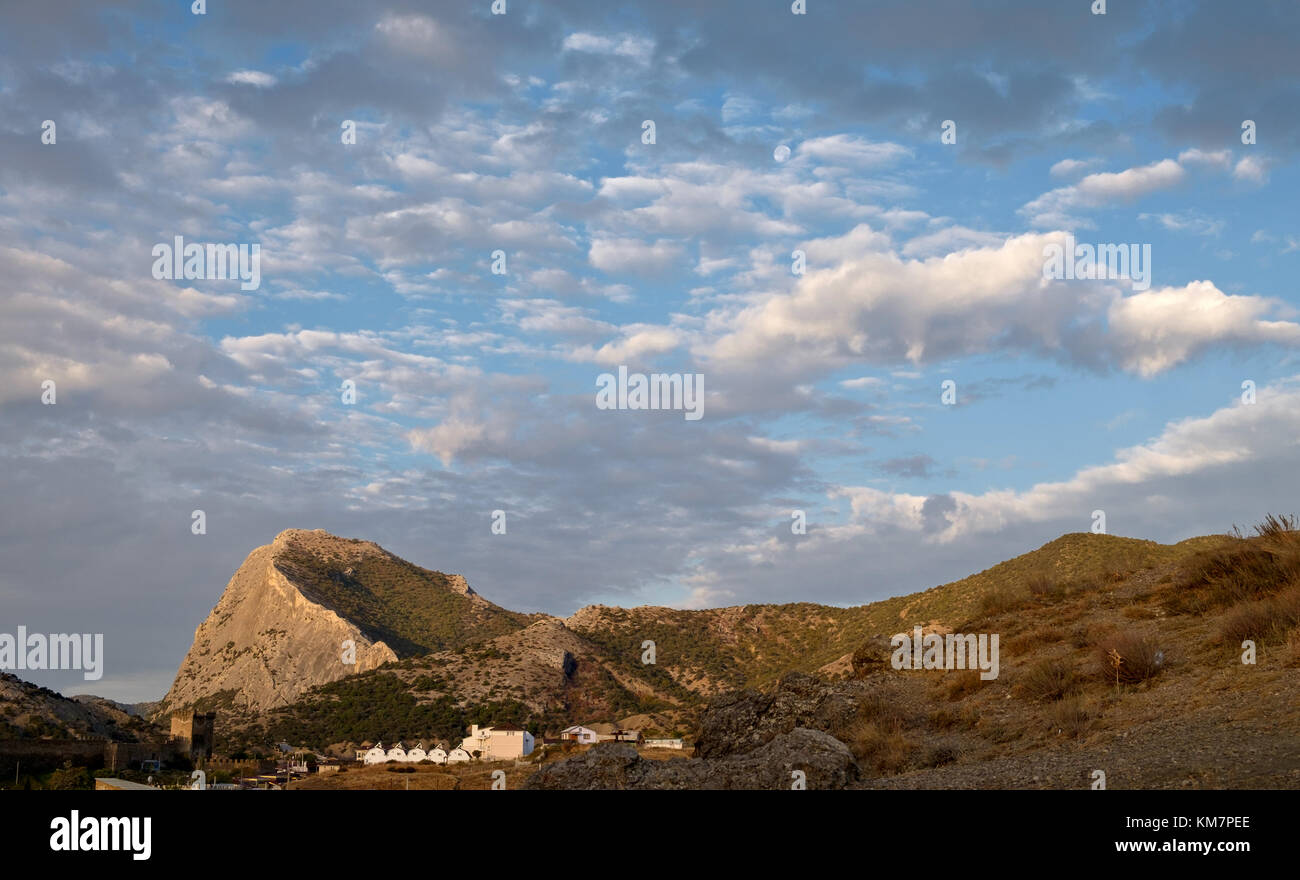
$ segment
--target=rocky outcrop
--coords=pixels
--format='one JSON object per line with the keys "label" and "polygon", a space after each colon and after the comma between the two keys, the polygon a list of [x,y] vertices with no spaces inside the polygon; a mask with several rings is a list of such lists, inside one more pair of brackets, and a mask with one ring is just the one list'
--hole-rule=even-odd
{"label": "rocky outcrop", "polygon": [[891,660],[894,650],[890,639],[882,635],[876,635],[866,640],[853,652],[851,660],[853,678],[863,678],[869,675],[893,671]]}
{"label": "rocky outcrop", "polygon": [[599,744],[586,752],[544,767],[528,778],[523,788],[538,790],[652,789],[657,790],[761,790],[790,789],[799,783],[808,789],[841,789],[858,780],[858,769],[848,748],[829,734],[816,730],[796,728],[772,738],[756,749],[718,759],[652,760],[641,757],[632,745],[624,743]]}
{"label": "rocky outcrop", "polygon": [[[162,705],[164,711],[185,707],[205,699],[223,701],[230,706],[256,711],[290,703],[309,688],[398,659],[394,651],[382,641],[371,641],[357,625],[332,609],[312,600],[277,564],[281,551],[301,534],[315,544],[327,544],[327,533],[289,530],[280,534],[272,544],[254,549],[233,576],[216,606],[196,631],[194,640]],[[344,642],[355,643],[355,665],[344,664]]]}
{"label": "rocky outcrop", "polygon": [[702,758],[716,758],[747,752],[797,728],[809,728],[834,734],[844,729],[856,715],[864,692],[860,682],[827,682],[805,673],[788,673],[770,693],[746,690],[717,699],[709,707],[702,719],[695,754]]}

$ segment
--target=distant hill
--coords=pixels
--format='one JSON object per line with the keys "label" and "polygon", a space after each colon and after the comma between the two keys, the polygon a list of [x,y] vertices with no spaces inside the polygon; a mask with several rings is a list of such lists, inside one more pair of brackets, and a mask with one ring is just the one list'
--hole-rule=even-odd
{"label": "distant hill", "polygon": [[[850,675],[854,650],[873,637],[921,626],[949,628],[1013,604],[1043,583],[1079,590],[1183,559],[1224,539],[1201,538],[1172,545],[1105,535],[1070,534],[978,574],[913,595],[846,609],[807,603],[741,606],[694,611],[655,607],[622,608],[590,605],[566,619],[510,613],[447,583],[453,578],[413,566],[372,545],[315,533],[288,533],[278,566],[306,596],[367,625],[357,629],[369,638],[403,639],[406,656],[379,654],[379,662],[344,672],[326,651],[333,674],[274,701],[229,703],[232,742],[247,746],[259,741],[327,742],[384,738],[452,738],[469,723],[512,722],[552,731],[568,725],[654,712],[671,729],[686,729],[710,697],[745,687],[766,687],[789,671],[817,672],[833,678]],[[654,642],[654,663],[646,663],[645,642]],[[393,614],[387,602],[402,601],[403,615]],[[302,646],[310,637],[298,632],[290,642]],[[216,681],[208,691],[221,696],[225,684]]]}
{"label": "distant hill", "polygon": [[[290,703],[309,689],[401,658],[462,646],[525,627],[531,618],[499,607],[477,595],[461,577],[423,569],[392,555],[372,542],[334,537],[323,531],[287,530],[251,553],[232,578],[216,606],[201,625],[171,687],[158,709],[160,713],[187,706],[254,712]],[[345,663],[345,643],[355,645],[355,663]]]}
{"label": "distant hill", "polygon": [[143,718],[122,710],[110,701],[95,697],[69,698],[49,689],[24,681],[9,673],[0,673],[0,740],[53,738],[66,739],[97,737],[121,741],[133,741],[150,728]]}

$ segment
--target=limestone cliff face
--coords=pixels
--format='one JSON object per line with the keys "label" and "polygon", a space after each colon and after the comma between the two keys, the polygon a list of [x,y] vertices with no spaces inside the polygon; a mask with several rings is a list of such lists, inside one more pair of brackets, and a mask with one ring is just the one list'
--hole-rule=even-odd
{"label": "limestone cliff face", "polygon": [[[215,698],[221,703],[256,711],[292,703],[305,690],[397,659],[397,655],[384,641],[367,638],[358,625],[305,594],[303,588],[284,573],[280,565],[286,550],[306,538],[319,542],[333,537],[324,533],[290,530],[280,534],[273,543],[253,550],[231,579],[216,607],[196,630],[194,640],[162,705],[165,711],[191,705],[201,698]],[[355,666],[343,663],[344,641],[355,642]]]}

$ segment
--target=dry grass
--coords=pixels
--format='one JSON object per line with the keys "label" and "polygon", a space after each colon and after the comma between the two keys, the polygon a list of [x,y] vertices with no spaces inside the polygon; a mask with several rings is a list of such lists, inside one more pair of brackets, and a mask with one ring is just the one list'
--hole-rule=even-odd
{"label": "dry grass", "polygon": [[1104,679],[1117,684],[1142,682],[1156,676],[1163,667],[1165,659],[1163,652],[1154,638],[1148,634],[1131,631],[1121,631],[1102,637],[1093,649]]}
{"label": "dry grass", "polygon": [[1054,602],[1065,598],[1067,592],[1064,584],[1060,582],[1044,571],[1038,571],[1029,576],[1026,586],[1030,596],[1041,601]]}
{"label": "dry grass", "polygon": [[1076,695],[1068,697],[1053,705],[1049,711],[1048,717],[1054,728],[1067,737],[1074,739],[1085,735],[1090,728],[1095,713],[1090,703],[1081,696]]}
{"label": "dry grass", "polygon": [[996,617],[1016,610],[1024,606],[1027,600],[1027,593],[1019,589],[1000,589],[984,594],[981,599],[979,609],[981,615],[985,617]]}
{"label": "dry grass", "polygon": [[1295,516],[1275,516],[1270,514],[1255,529],[1255,535],[1246,538],[1238,529],[1226,543],[1197,553],[1184,565],[1180,576],[1174,583],[1164,607],[1172,613],[1204,613],[1215,608],[1229,607],[1245,602],[1262,600],[1300,581],[1300,533]]}
{"label": "dry grass", "polygon": [[1300,666],[1300,627],[1295,628],[1297,629],[1292,630],[1288,637],[1284,647],[1284,664],[1291,667],[1296,667]]}
{"label": "dry grass", "polygon": [[1300,586],[1294,586],[1266,600],[1241,603],[1227,612],[1218,623],[1218,635],[1225,642],[1238,643],[1247,639],[1262,643],[1281,642],[1286,638],[1290,630],[1300,623]]}
{"label": "dry grass", "polygon": [[948,673],[943,677],[941,686],[948,700],[953,701],[960,700],[976,692],[989,683],[981,678],[979,670],[971,669],[970,670],[956,671]]}
{"label": "dry grass", "polygon": [[946,708],[939,708],[930,712],[927,718],[929,725],[937,729],[946,730],[958,724],[960,718],[951,711]]}
{"label": "dry grass", "polygon": [[1013,691],[1022,698],[1037,701],[1050,701],[1061,700],[1076,689],[1077,683],[1073,668],[1066,660],[1052,658],[1040,661],[1029,668],[1017,678]]}
{"label": "dry grass", "polygon": [[1067,632],[1059,626],[1048,626],[1029,631],[1006,641],[1006,648],[1012,655],[1022,655],[1030,652],[1041,645],[1058,643],[1064,641],[1068,636]]}
{"label": "dry grass", "polygon": [[883,775],[890,775],[901,771],[907,764],[916,746],[899,725],[893,725],[865,719],[854,725],[844,740],[860,763]]}

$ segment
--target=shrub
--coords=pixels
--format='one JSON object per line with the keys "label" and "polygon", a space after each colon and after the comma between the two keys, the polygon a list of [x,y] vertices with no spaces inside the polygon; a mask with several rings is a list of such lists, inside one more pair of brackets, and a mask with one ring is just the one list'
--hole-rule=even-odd
{"label": "shrub", "polygon": [[1137,683],[1152,678],[1162,669],[1165,661],[1163,652],[1153,638],[1144,634],[1127,631],[1105,636],[1094,648],[1104,678],[1115,683]]}
{"label": "shrub", "polygon": [[904,768],[915,746],[904,733],[900,727],[883,725],[873,721],[863,721],[856,725],[847,738],[847,744],[854,755],[859,761],[873,768],[882,775],[897,773]]}
{"label": "shrub", "polygon": [[1300,627],[1295,628],[1288,636],[1285,646],[1284,664],[1293,667],[1300,666]]}
{"label": "shrub", "polygon": [[997,590],[985,594],[981,597],[980,610],[984,616],[996,616],[1021,608],[1026,598],[1023,593],[1013,589]]}
{"label": "shrub", "polygon": [[937,767],[956,762],[960,756],[959,750],[951,745],[938,745],[929,749],[922,761],[922,767]]}
{"label": "shrub", "polygon": [[940,708],[931,711],[928,717],[929,723],[934,727],[941,729],[947,729],[952,727],[958,723],[959,719],[954,713],[945,708]]}
{"label": "shrub", "polygon": [[1067,636],[1066,632],[1059,627],[1052,626],[1033,630],[1015,637],[1007,641],[1006,646],[1009,652],[1016,655],[1025,654],[1038,645],[1062,642]]}
{"label": "shrub", "polygon": [[1089,705],[1080,697],[1076,695],[1063,699],[1052,707],[1049,713],[1049,718],[1052,723],[1053,727],[1069,738],[1077,738],[1083,735],[1088,731],[1093,715]]}
{"label": "shrub", "polygon": [[1220,638],[1228,642],[1239,643],[1244,640],[1264,641],[1272,633],[1274,621],[1268,602],[1248,602],[1235,607],[1225,614],[1219,623],[1218,630]]}
{"label": "shrub", "polygon": [[984,687],[988,682],[981,679],[979,670],[971,669],[958,672],[952,672],[945,674],[942,686],[946,693],[947,699],[951,701],[960,700]]}
{"label": "shrub", "polygon": [[1248,638],[1260,642],[1282,641],[1290,629],[1300,623],[1300,585],[1296,585],[1266,600],[1242,603],[1225,614],[1218,627],[1220,637],[1227,642],[1239,642]]}
{"label": "shrub", "polygon": [[1015,689],[1020,696],[1033,700],[1060,700],[1074,690],[1076,683],[1075,675],[1072,666],[1062,659],[1047,659],[1035,664],[1025,671],[1017,680]]}
{"label": "shrub", "polygon": [[1066,593],[1065,585],[1057,581],[1044,571],[1040,571],[1030,575],[1027,580],[1027,588],[1030,595],[1035,598],[1045,601],[1057,601],[1065,597]]}
{"label": "shrub", "polygon": [[1176,613],[1190,612],[1201,613],[1215,607],[1223,607],[1264,598],[1300,581],[1300,533],[1295,516],[1270,516],[1255,527],[1255,536],[1245,537],[1236,528],[1225,544],[1198,553],[1185,564],[1172,595],[1166,602],[1167,609]]}

